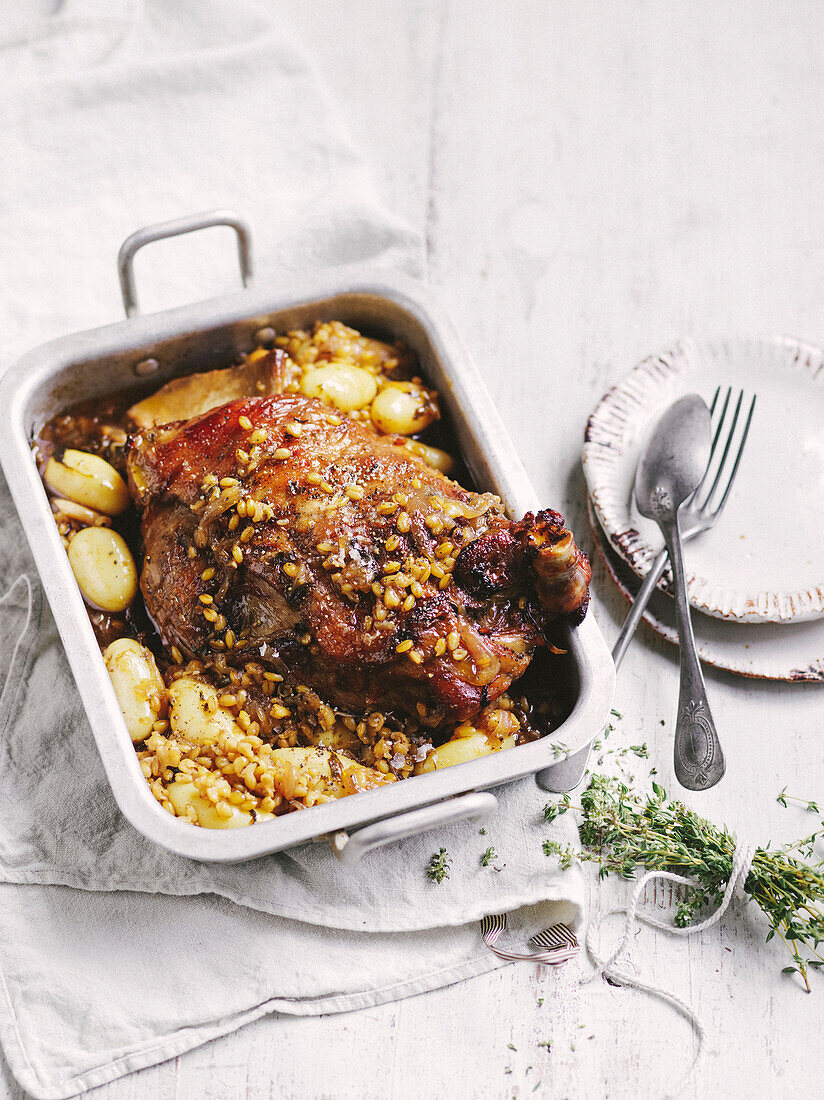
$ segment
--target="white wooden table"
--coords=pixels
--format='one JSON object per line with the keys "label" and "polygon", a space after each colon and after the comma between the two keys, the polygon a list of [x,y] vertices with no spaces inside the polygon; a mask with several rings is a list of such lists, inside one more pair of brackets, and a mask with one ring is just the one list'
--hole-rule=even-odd
{"label": "white wooden table", "polygon": [[[563,509],[586,544],[587,530],[579,452],[587,413],[610,384],[649,351],[681,334],[785,332],[824,342],[824,136],[824,19],[816,1],[771,2],[522,0],[393,3],[379,0],[283,0],[282,13],[317,56],[357,140],[373,161],[388,203],[425,232],[429,281],[463,332],[544,501]],[[580,987],[576,963],[554,970],[518,964],[462,985],[356,1014],[259,1023],[183,1057],[95,1091],[95,1100],[261,1100],[265,1098],[606,1097],[659,1097],[686,1067],[693,1049],[690,1028],[671,1008],[641,994],[598,982]],[[709,1053],[687,1096],[814,1096],[821,1085],[824,979],[814,974],[812,998],[780,971],[786,960],[779,945],[764,946],[764,924],[757,912],[740,910],[689,943],[641,931],[631,954],[639,970],[692,1001],[707,1025]],[[773,843],[802,834],[804,813],[776,805],[781,787],[811,797],[824,795],[823,686],[761,684],[708,671],[708,688],[729,761],[724,784],[694,802],[709,815]],[[661,781],[672,789],[671,728],[678,685],[674,650],[644,628],[621,669],[616,701],[626,742],[648,741]],[[626,607],[596,560],[594,574],[595,612],[609,641],[613,640]],[[599,888],[604,898],[627,892],[620,883]]]}

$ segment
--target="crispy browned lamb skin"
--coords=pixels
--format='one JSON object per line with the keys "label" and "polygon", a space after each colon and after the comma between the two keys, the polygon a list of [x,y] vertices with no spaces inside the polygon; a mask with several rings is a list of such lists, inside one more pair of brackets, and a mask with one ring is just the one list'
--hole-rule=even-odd
{"label": "crispy browned lamb skin", "polygon": [[238,400],[193,419],[144,431],[131,438],[128,459],[130,486],[141,509],[145,557],[140,583],[147,607],[166,646],[176,645],[184,655],[208,662],[217,651],[238,662],[253,660],[278,673],[290,672],[341,709],[357,712],[374,707],[411,716],[432,727],[469,718],[507,689],[526,669],[536,647],[559,616],[578,621],[586,611],[590,566],[556,512],[544,511],[513,523],[504,515],[499,498],[467,491],[410,453],[401,437],[382,437],[314,400],[291,394]]}

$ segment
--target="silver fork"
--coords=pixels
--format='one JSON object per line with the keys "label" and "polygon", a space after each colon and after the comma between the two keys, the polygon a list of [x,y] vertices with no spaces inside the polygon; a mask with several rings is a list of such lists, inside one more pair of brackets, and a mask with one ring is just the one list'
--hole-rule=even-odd
{"label": "silver fork", "polygon": [[[728,388],[716,417],[721,391],[719,386],[710,405],[715,424],[709,461],[701,481],[693,494],[682,505],[679,511],[679,523],[682,541],[687,541],[714,526],[724,508],[735,480],[751,423],[757,396],[752,397],[736,448],[733,444],[744,401],[744,392],[739,390],[734,409],[730,410],[733,389]],[[668,551],[664,547],[654,560],[633,603],[612,651],[614,663],[618,667],[648,603],[665,569],[668,559]],[[704,490],[712,477],[709,490]]]}

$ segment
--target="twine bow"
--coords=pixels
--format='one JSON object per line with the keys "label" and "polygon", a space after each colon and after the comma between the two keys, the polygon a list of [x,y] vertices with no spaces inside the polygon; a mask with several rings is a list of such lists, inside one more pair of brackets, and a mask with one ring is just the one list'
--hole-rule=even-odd
{"label": "twine bow", "polygon": [[[689,1003],[656,983],[643,980],[619,964],[631,940],[638,921],[675,936],[690,936],[702,931],[718,922],[729,907],[733,896],[744,897],[744,885],[748,877],[756,850],[756,845],[737,842],[733,857],[731,874],[718,908],[706,919],[696,924],[681,928],[637,910],[649,882],[666,881],[690,887],[695,885],[689,878],[667,871],[649,871],[638,881],[628,906],[614,907],[598,913],[590,924],[585,941],[586,950],[593,963],[593,971],[581,981],[583,985],[602,975],[620,985],[638,989],[656,996],[670,1004],[690,1022],[697,1037],[696,1049],[692,1060],[677,1088],[668,1096],[675,1097],[683,1090],[698,1064],[703,1051],[705,1028],[699,1016]],[[603,921],[616,914],[626,914],[623,937],[617,947],[607,959],[601,958],[595,944]]]}

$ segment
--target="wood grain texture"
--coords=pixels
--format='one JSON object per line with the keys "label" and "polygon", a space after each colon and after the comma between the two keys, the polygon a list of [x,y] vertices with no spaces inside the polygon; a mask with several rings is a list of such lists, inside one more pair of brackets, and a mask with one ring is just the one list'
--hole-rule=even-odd
{"label": "wood grain texture", "polygon": [[[579,453],[586,416],[607,387],[647,353],[681,335],[787,332],[820,343],[824,340],[824,204],[821,200],[824,148],[824,19],[816,2],[612,2],[517,0],[387,3],[378,0],[284,0],[279,8],[316,57],[356,139],[374,162],[386,200],[426,234],[429,280],[463,332],[542,497],[565,512],[587,541]],[[583,967],[539,968],[518,964],[443,991],[347,1016],[263,1020],[186,1056],[95,1091],[95,1100],[282,1100],[286,1098],[557,1097],[655,1098],[676,1080],[691,1058],[690,1027],[663,1003],[598,981],[579,986]],[[780,945],[764,945],[764,923],[751,906],[692,941],[641,931],[631,951],[634,966],[693,1002],[708,1026],[710,1054],[685,1095],[775,1098],[816,1093],[824,1063],[820,1034],[824,985],[814,974],[812,998],[779,971],[785,960]],[[804,813],[775,804],[781,786],[813,798],[824,790],[821,686],[763,684],[707,671],[708,692],[729,761],[721,786],[690,801],[695,807],[762,842],[787,840],[807,829]],[[638,762],[639,778],[652,766],[672,789],[671,743],[678,671],[673,650],[644,627],[621,668],[616,705],[624,716],[614,738],[650,744],[651,760]],[[615,637],[626,606],[595,559],[595,611],[610,642]],[[591,906],[626,896],[623,884],[592,881]],[[665,912],[671,899],[661,890],[649,902]],[[24,1095],[5,1077],[9,1098]]]}

